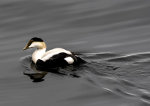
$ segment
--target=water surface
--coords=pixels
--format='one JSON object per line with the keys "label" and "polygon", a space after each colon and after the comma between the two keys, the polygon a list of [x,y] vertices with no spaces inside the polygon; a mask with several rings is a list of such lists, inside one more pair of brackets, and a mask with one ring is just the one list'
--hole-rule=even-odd
{"label": "water surface", "polygon": [[[0,57],[0,65],[1,69],[0,74],[0,106],[28,106],[34,105],[39,106],[43,105],[62,106],[119,106],[150,106],[150,74],[149,70],[150,56],[150,17],[149,13],[150,7],[150,0],[80,0],[6,0],[1,0],[0,3],[0,48],[1,52]],[[61,72],[66,73],[63,75],[49,72],[45,74],[40,82],[34,81],[24,74],[24,72],[28,72],[28,74],[35,74],[34,70],[30,67],[30,56],[34,50],[23,51],[22,49],[30,38],[35,37],[35,36],[43,38],[47,44],[48,49],[58,47],[62,47],[77,53],[81,57],[89,62],[75,71],[63,70]],[[24,66],[21,66],[23,62]]]}

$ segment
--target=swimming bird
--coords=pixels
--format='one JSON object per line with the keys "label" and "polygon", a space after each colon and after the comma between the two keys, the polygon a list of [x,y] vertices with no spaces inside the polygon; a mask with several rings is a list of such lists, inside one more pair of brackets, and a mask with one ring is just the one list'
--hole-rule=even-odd
{"label": "swimming bird", "polygon": [[48,51],[46,51],[46,44],[42,39],[37,37],[33,37],[33,38],[29,40],[25,47],[23,49],[25,50],[31,48],[35,48],[37,49],[33,52],[32,57],[33,64],[34,62],[37,68],[42,70],[43,69],[48,69],[62,67],[62,68],[70,65],[78,65],[82,63],[85,63],[85,61],[70,51],[68,50],[66,50],[62,48],[55,48]]}

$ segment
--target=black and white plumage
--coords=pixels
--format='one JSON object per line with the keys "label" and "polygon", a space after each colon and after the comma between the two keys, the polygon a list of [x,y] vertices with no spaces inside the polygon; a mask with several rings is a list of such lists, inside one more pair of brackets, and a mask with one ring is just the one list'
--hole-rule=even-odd
{"label": "black and white plumage", "polygon": [[71,52],[62,48],[55,48],[48,51],[46,51],[46,45],[44,41],[40,38],[35,37],[30,40],[29,41],[25,47],[24,50],[31,48],[38,48],[33,52],[32,56],[32,60],[36,65],[38,69],[47,69],[52,68],[65,67],[69,65],[78,65],[82,63],[84,63],[86,62],[79,57],[75,55]]}

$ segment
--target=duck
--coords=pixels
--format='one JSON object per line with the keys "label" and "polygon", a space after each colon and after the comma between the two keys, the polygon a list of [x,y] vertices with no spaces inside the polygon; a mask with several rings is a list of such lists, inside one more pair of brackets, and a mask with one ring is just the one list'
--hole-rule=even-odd
{"label": "duck", "polygon": [[80,57],[76,55],[72,52],[63,48],[55,48],[48,51],[46,51],[47,46],[46,45],[46,44],[43,39],[42,39],[38,37],[35,37],[31,38],[23,49],[24,50],[26,50],[32,48],[36,48],[32,55],[32,61],[36,66],[36,68],[41,70],[57,68],[63,68],[71,65],[72,66],[78,66],[83,63],[86,63],[86,61],[81,58]]}

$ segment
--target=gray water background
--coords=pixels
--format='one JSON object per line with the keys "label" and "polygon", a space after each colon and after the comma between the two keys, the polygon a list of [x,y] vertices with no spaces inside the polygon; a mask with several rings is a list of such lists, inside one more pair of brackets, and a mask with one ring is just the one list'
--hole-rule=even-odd
{"label": "gray water background", "polygon": [[[150,52],[150,0],[1,0],[0,3],[0,74],[0,106],[75,106],[150,106]],[[20,63],[21,59],[28,55],[32,54],[33,50],[23,51],[22,49],[30,38],[35,37],[35,36],[43,38],[47,44],[48,49],[57,47],[61,47],[81,54],[79,55],[89,62],[89,68],[81,69],[86,73],[82,73],[82,77],[78,78],[73,78],[69,76],[61,76],[53,73],[49,73],[45,76],[44,81],[35,83],[28,77],[23,74],[23,68]]]}

